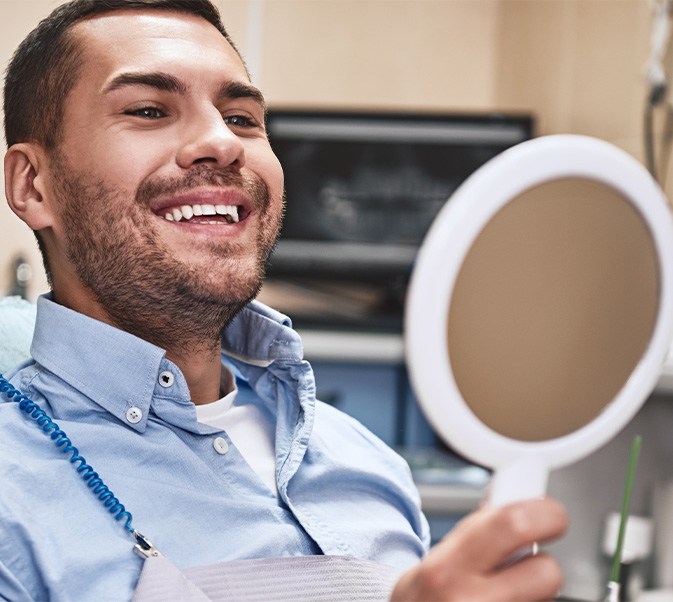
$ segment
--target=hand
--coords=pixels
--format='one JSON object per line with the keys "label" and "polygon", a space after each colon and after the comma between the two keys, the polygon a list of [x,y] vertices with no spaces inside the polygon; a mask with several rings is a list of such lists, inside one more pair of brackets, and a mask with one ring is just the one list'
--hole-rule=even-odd
{"label": "hand", "polygon": [[513,564],[507,564],[508,559],[521,550],[560,536],[567,529],[567,518],[564,508],[555,500],[547,498],[519,502],[501,507],[484,507],[465,518],[412,569],[403,575],[396,585],[391,598],[391,602],[437,602],[441,601],[478,602],[516,602],[551,599],[558,595],[562,581],[561,571],[555,560],[543,553],[527,557]]}

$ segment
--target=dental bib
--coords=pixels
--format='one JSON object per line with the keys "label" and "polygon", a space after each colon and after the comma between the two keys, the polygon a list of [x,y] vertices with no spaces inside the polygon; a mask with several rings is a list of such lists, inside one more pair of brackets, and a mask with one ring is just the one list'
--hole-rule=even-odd
{"label": "dental bib", "polygon": [[357,600],[361,602],[381,602],[389,600],[394,586],[402,571],[396,568],[370,561],[344,556],[316,556],[269,558],[231,561],[209,565],[180,569],[162,555],[146,558],[133,598],[133,602],[214,602],[235,600],[239,602],[331,602]]}

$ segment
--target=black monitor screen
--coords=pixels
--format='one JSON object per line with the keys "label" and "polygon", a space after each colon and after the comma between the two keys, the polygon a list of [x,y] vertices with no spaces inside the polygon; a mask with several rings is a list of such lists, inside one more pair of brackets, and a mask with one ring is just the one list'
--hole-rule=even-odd
{"label": "black monitor screen", "polygon": [[[394,331],[400,329],[403,297],[416,252],[434,217],[457,187],[480,166],[500,152],[532,136],[533,119],[526,115],[485,114],[473,115],[329,113],[292,111],[270,111],[268,118],[269,139],[285,171],[287,209],[281,239],[271,259],[266,290],[284,288],[287,294],[273,300],[279,308],[292,316],[298,326],[342,327]],[[352,300],[356,311],[345,316],[339,306],[346,307]],[[365,303],[361,316],[356,308]],[[328,307],[331,296],[335,307]]]}

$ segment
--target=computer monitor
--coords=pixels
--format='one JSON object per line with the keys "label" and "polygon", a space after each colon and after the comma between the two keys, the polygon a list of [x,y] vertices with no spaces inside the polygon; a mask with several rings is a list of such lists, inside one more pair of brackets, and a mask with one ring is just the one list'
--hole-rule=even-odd
{"label": "computer monitor", "polygon": [[513,114],[326,112],[298,110],[270,110],[267,120],[271,143],[284,168],[288,208],[280,240],[270,260],[267,280],[260,298],[292,317],[295,327],[401,333],[404,298],[415,256],[430,224],[451,194],[472,172],[500,152],[533,136],[534,121],[531,115]]}

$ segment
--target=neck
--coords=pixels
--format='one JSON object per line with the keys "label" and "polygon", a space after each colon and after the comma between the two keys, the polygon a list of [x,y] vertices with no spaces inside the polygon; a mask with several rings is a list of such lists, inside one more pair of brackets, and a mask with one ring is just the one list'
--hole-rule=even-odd
{"label": "neck", "polygon": [[119,308],[114,303],[103,305],[86,289],[81,290],[79,295],[67,294],[71,289],[63,287],[53,287],[53,293],[55,301],[72,309],[139,337],[165,350],[167,357],[179,367],[187,382],[192,400],[196,405],[217,401],[221,396],[221,376],[222,372],[220,336],[222,330],[242,307],[242,303],[228,305],[220,303],[192,302],[188,311],[164,301],[162,305],[129,299],[137,302],[120,303],[120,296],[116,300]]}
{"label": "neck", "polygon": [[180,369],[188,384],[192,401],[197,405],[208,403],[218,400],[221,396],[221,382],[222,366],[219,345],[216,349],[199,352],[192,350],[188,355],[184,354],[177,355],[167,351],[167,358],[174,362]]}

